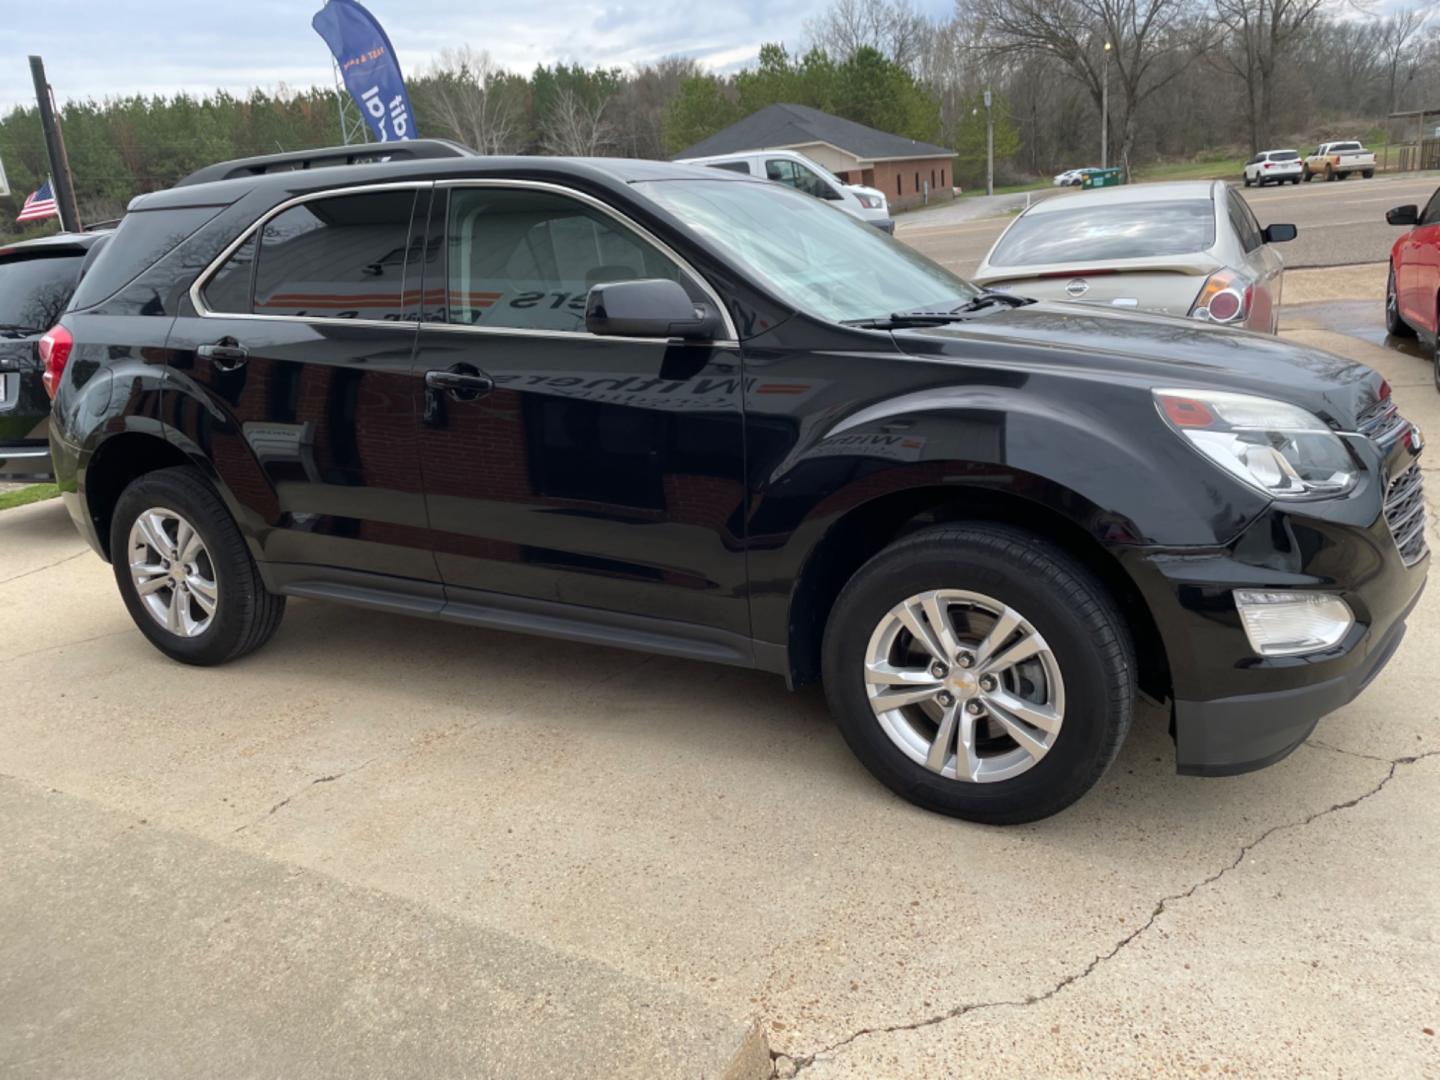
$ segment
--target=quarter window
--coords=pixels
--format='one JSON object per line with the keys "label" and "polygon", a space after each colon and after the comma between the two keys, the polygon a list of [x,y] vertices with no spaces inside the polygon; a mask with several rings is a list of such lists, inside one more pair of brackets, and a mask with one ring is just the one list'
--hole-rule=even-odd
{"label": "quarter window", "polygon": [[1231,223],[1241,242],[1244,250],[1248,252],[1257,249],[1263,242],[1259,225],[1246,203],[1232,191],[1227,191],[1227,207]]}
{"label": "quarter window", "polygon": [[211,312],[229,314],[251,314],[251,297],[252,275],[256,242],[253,233],[226,261],[207,283],[203,291],[205,305]]}
{"label": "quarter window", "polygon": [[[405,258],[416,191],[408,190],[357,193],[307,201],[283,212],[264,224],[254,274],[253,312],[260,315],[400,321],[404,318],[403,297]],[[207,299],[220,280],[219,274],[206,291]]]}
{"label": "quarter window", "polygon": [[546,191],[487,188],[456,188],[451,195],[448,233],[449,287],[448,322],[465,325],[558,331],[583,332],[587,292],[597,284],[663,277],[683,284],[697,300],[705,296],[675,263],[607,214],[578,200]]}

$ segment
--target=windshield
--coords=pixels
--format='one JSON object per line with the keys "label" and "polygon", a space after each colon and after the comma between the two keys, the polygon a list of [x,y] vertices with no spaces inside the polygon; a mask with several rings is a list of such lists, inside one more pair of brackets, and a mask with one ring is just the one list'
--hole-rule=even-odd
{"label": "windshield", "polygon": [[1209,199],[1076,206],[1072,209],[1027,214],[1016,220],[987,258],[991,266],[1011,266],[1098,261],[1188,254],[1204,251],[1215,243],[1215,207]]}
{"label": "windshield", "polygon": [[708,241],[748,269],[788,305],[831,321],[873,319],[904,311],[940,305],[953,308],[978,296],[977,288],[863,222],[816,199],[780,185],[687,179],[643,182],[634,186],[685,222]]}
{"label": "windshield", "polygon": [[0,330],[17,328],[42,333],[51,328],[63,313],[75,287],[83,257],[80,253],[66,252],[61,255],[46,257],[29,257],[0,260]]}

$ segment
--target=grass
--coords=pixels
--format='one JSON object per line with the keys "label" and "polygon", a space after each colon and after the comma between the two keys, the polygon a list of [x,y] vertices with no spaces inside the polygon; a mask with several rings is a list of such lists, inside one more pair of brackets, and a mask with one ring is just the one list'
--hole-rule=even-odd
{"label": "grass", "polygon": [[[1019,193],[1027,191],[1042,190],[1052,186],[1051,181],[1039,180],[1030,183],[996,186],[994,190],[995,195]],[[961,198],[966,198],[986,195],[985,186],[982,184],[975,187],[967,189],[962,192]]]}
{"label": "grass", "polygon": [[1182,162],[1162,163],[1135,169],[1134,180],[1139,181],[1223,179],[1234,179],[1242,173],[1246,158],[1236,157],[1196,162]]}
{"label": "grass", "polygon": [[0,493],[0,511],[54,498],[59,495],[59,486],[53,484],[35,484],[7,493]]}

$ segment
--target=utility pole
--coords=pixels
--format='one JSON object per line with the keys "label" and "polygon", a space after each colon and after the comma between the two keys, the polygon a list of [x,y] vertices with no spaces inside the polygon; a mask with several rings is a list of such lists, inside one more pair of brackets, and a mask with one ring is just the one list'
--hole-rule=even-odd
{"label": "utility pole", "polygon": [[1104,44],[1104,58],[1102,68],[1102,121],[1101,144],[1101,168],[1108,168],[1108,71],[1109,59],[1112,48],[1112,43],[1107,40]]}
{"label": "utility pole", "polygon": [[992,102],[992,91],[988,88],[984,90],[983,98],[987,119],[987,195],[993,196],[994,192],[993,125]]}
{"label": "utility pole", "polygon": [[46,147],[62,229],[71,232],[79,231],[81,226],[68,159],[58,121],[55,115],[53,97],[45,75],[42,57],[31,55],[29,60]]}

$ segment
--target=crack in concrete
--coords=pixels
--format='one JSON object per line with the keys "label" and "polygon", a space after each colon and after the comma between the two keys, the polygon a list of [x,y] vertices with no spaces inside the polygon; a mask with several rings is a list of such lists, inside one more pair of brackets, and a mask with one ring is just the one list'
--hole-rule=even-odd
{"label": "crack in concrete", "polygon": [[350,769],[337,773],[320,777],[310,781],[308,784],[289,795],[272,806],[267,813],[252,821],[235,828],[231,833],[240,833],[259,823],[290,803],[294,799],[316,785],[333,782],[359,771],[376,761],[378,757],[373,757]]}
{"label": "crack in concrete", "polygon": [[[1274,825],[1241,847],[1235,858],[1218,870],[1181,891],[1161,898],[1155,905],[1147,919],[1120,939],[1107,951],[1094,957],[1081,969],[1065,976],[1043,992],[1022,998],[962,1004],[945,1012],[915,1021],[860,1029],[838,1041],[808,1054],[787,1054],[772,1050],[772,1062],[788,1058],[787,1072],[792,1077],[824,1056],[832,1054],[867,1036],[922,1029],[983,1010],[1009,1007],[1022,1008],[1048,1001],[1073,984],[1084,980],[1150,930],[1169,906],[1191,897],[1201,889],[1216,882],[1237,868],[1254,849],[1278,832],[1303,828],[1325,816],[1354,807],[1379,793],[1393,780],[1399,767],[1440,755],[1438,749],[1392,759],[1372,758],[1389,766],[1384,776],[1372,787],[1354,798],[1333,804],[1298,820]],[[1317,748],[1364,758],[1372,757],[1317,743]]]}
{"label": "crack in concrete", "polygon": [[73,554],[44,565],[11,576],[0,580],[0,585],[4,585],[44,571],[81,557],[89,552],[88,547]]}

